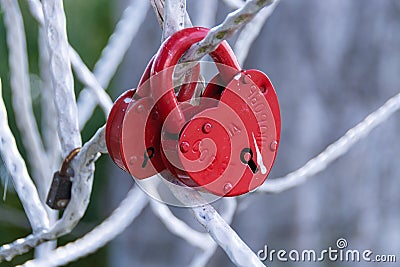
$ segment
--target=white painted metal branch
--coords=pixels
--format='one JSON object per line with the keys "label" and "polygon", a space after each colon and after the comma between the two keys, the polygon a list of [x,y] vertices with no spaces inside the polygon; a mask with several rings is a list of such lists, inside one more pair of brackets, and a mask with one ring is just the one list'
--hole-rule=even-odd
{"label": "white painted metal branch", "polygon": [[[71,165],[75,174],[73,182],[71,198],[69,204],[63,214],[63,217],[59,220],[48,230],[48,222],[45,226],[37,227],[39,230],[45,228],[45,230],[37,231],[25,238],[19,239],[11,244],[7,244],[0,247],[0,262],[4,259],[10,260],[17,255],[22,254],[46,241],[55,239],[70,232],[76,225],[83,216],[87,208],[91,192],[94,172],[94,163],[100,153],[107,153],[105,141],[105,127],[101,127],[96,133],[82,148],[76,157],[72,160]],[[30,210],[27,211],[28,218],[32,217],[36,225],[41,222],[46,223],[47,214],[43,214],[41,202],[35,199],[37,194],[34,191],[34,186],[32,182],[28,180],[29,177],[25,169],[18,160],[15,143],[10,140],[10,132],[7,137],[7,127],[1,127],[0,135],[3,139],[3,131],[5,132],[6,142],[4,147],[9,151],[5,155],[9,158],[7,162],[13,166],[18,166],[10,172],[13,178],[18,174],[19,179],[15,185],[18,193],[19,189],[24,194],[21,200]],[[1,120],[1,123],[7,120]],[[33,199],[27,199],[29,197]]]}
{"label": "white painted metal branch", "polygon": [[293,188],[302,184],[308,180],[309,178],[326,169],[333,161],[347,153],[350,148],[363,138],[367,136],[372,130],[384,122],[396,112],[400,109],[400,93],[390,99],[378,109],[370,114],[362,121],[354,127],[350,129],[338,140],[327,147],[324,151],[314,158],[310,159],[304,166],[295,171],[294,171],[283,177],[269,180],[260,187],[256,192],[261,193],[278,193]]}
{"label": "white painted metal branch", "polygon": [[26,263],[21,266],[31,267],[35,266],[39,267],[49,265],[64,265],[94,252],[106,244],[124,231],[141,212],[148,202],[147,196],[143,193],[139,187],[135,187],[129,191],[127,196],[116,210],[104,221],[98,226],[81,238],[64,246],[58,248],[45,257],[26,262]]}
{"label": "white painted metal branch", "polygon": [[[102,52],[100,58],[94,66],[93,73],[99,83],[103,88],[107,88],[112,78],[116,72],[132,42],[138,32],[146,17],[147,12],[150,6],[148,1],[138,0],[131,0],[129,6],[124,11],[121,18],[118,23],[106,46]],[[96,99],[93,99],[92,94],[88,88],[84,88],[80,93],[77,102],[79,113],[79,124],[81,129],[82,129],[91,116],[97,104]]]}
{"label": "white painted metal branch", "polygon": [[[245,267],[250,266],[264,266],[257,256],[218,213],[211,205],[207,204],[197,191],[194,190],[183,185],[173,177],[170,176],[170,182],[166,182],[168,186],[177,199],[185,205],[191,208],[196,219],[207,231],[214,240],[226,253],[232,262],[237,266],[241,266]],[[167,176],[166,172],[163,176]]]}
{"label": "white painted metal branch", "polygon": [[31,165],[33,176],[39,191],[40,196],[43,197],[45,194],[46,177],[49,173],[47,158],[44,149],[34,115],[32,107],[28,65],[28,61],[24,27],[21,13],[17,1],[7,0],[1,0],[1,4],[4,14],[4,19],[7,32],[7,42],[9,55],[10,77],[11,86],[13,98],[12,99],[17,126],[21,134],[22,140],[27,153],[28,160],[32,163]]}
{"label": "white painted metal branch", "polygon": [[[20,199],[26,214],[31,224],[34,233],[49,228],[49,220],[46,212],[41,202],[37,191],[29,175],[24,161],[18,150],[14,137],[9,127],[8,123],[7,112],[3,101],[1,97],[0,102],[0,152],[10,175],[13,181],[14,187]],[[0,247],[0,262],[2,257],[2,250]],[[0,82],[0,95],[2,95],[1,84],[1,79]]]}
{"label": "white painted metal branch", "polygon": [[[89,112],[91,114],[97,103],[99,102],[107,117],[112,105],[112,101],[108,94],[104,92],[104,90],[99,82],[96,77],[92,74],[79,55],[74,49],[74,48],[67,43],[69,55],[69,59],[71,62],[78,77],[83,84],[88,87],[87,90],[87,97],[95,104],[91,105],[89,102],[86,108],[93,110]],[[28,3],[29,3],[30,11],[39,24],[40,26],[44,27],[44,20],[42,8],[42,4],[36,0],[29,0]],[[108,59],[114,57],[113,59],[117,58],[122,58],[126,50],[121,52],[124,53],[119,56],[120,50],[119,51],[120,46],[113,48],[119,52],[115,52],[111,55],[107,54]],[[103,72],[97,75],[102,77],[102,75],[107,76],[111,73],[103,73]],[[120,61],[115,62],[114,66],[115,70]],[[97,100],[97,102],[93,97],[93,92]],[[102,64],[106,64],[109,62],[105,62]],[[109,83],[108,79],[105,83]],[[112,69],[113,64],[110,64]],[[127,34],[125,31],[122,33]],[[86,118],[89,119],[90,115]],[[122,41],[119,38],[118,41]]]}
{"label": "white painted metal branch", "polygon": [[195,230],[189,226],[183,221],[177,218],[166,205],[162,203],[152,199],[150,203],[152,210],[154,213],[171,233],[183,239],[192,245],[200,248],[203,250],[207,250],[214,243],[208,234],[201,233]]}
{"label": "white painted metal branch", "polygon": [[63,1],[42,0],[42,5],[45,24],[45,28],[47,33],[47,43],[49,51],[53,87],[55,94],[55,102],[58,118],[58,133],[62,149],[63,157],[67,156],[72,150],[82,145],[78,124],[78,113],[75,99],[73,79],[69,55],[69,47],[66,29],[66,20],[63,7]]}
{"label": "white painted metal branch", "polygon": [[203,40],[193,45],[185,54],[182,58],[182,62],[187,62],[200,60],[204,56],[209,53],[215,50],[218,45],[224,40],[228,38],[234,34],[241,27],[247,23],[263,8],[270,5],[275,1],[272,0],[249,0],[239,9],[229,14],[223,22],[223,23],[212,28],[207,35]]}
{"label": "white painted metal branch", "polygon": [[186,0],[165,0],[164,13],[164,20],[162,38],[162,42],[166,39],[171,35],[176,32],[184,28],[186,9]]}
{"label": "white painted metal branch", "polygon": [[68,233],[73,229],[83,216],[89,203],[92,187],[95,166],[93,165],[100,155],[100,153],[107,153],[107,150],[105,140],[105,126],[102,126],[96,133],[82,148],[76,157],[72,160],[70,164],[75,174],[72,187],[71,199],[61,218],[52,228],[50,234],[45,236],[49,239],[53,239],[56,237],[64,235]]}
{"label": "white painted metal branch", "polygon": [[150,0],[151,6],[152,4],[153,9],[158,21],[161,28],[161,29],[163,28],[164,20],[164,10],[165,0]]}
{"label": "white painted metal branch", "polygon": [[[41,126],[43,139],[48,159],[50,171],[56,170],[61,162],[61,147],[57,132],[57,120],[53,119],[56,113],[56,109],[54,101],[54,93],[52,85],[50,70],[50,62],[48,50],[46,42],[46,33],[43,26],[39,26],[39,62],[41,82],[41,108],[42,112],[41,114],[42,124]],[[47,178],[51,180],[51,176]]]}
{"label": "white painted metal branch", "polygon": [[[211,246],[210,246],[204,251],[194,258],[192,262],[188,265],[191,267],[202,267],[206,266],[208,262],[215,252],[217,248],[217,243],[214,242]],[[235,198],[224,198],[223,201],[224,205],[222,210],[221,213],[222,218],[226,221],[227,224],[231,224],[234,215],[236,211],[237,206],[237,202]]]}
{"label": "white painted metal branch", "polygon": [[134,38],[135,38],[146,17],[146,15],[150,6],[149,1],[137,0],[131,0],[122,15],[116,26],[115,30],[110,37],[106,46],[102,51],[101,55],[94,67],[93,72],[100,84],[104,87],[109,83],[123,59]]}
{"label": "white painted metal branch", "polygon": [[234,47],[234,51],[238,60],[242,66],[247,57],[252,44],[259,35],[261,31],[263,26],[268,18],[270,17],[281,0],[275,0],[271,5],[262,10],[255,16],[253,20],[248,23],[243,29],[239,35]]}
{"label": "white painted metal branch", "polygon": [[202,233],[195,230],[189,226],[183,221],[177,218],[165,204],[159,201],[161,198],[157,191],[157,187],[158,183],[154,183],[152,188],[151,193],[153,199],[150,200],[150,204],[151,208],[154,213],[171,233],[185,240],[190,244],[197,247],[201,248],[202,250],[206,250],[214,244],[215,244],[208,234]]}
{"label": "white painted metal branch", "polygon": [[[165,0],[150,0],[150,2],[153,8],[158,21],[161,28],[163,29],[164,19],[165,21],[164,17],[165,11],[164,13],[165,4]],[[186,10],[185,11],[185,19],[184,28],[193,26],[190,18]]]}
{"label": "white painted metal branch", "polygon": [[[97,101],[100,105],[107,118],[113,104],[113,102],[110,97],[101,86],[92,72],[90,71],[76,51],[70,47],[69,51],[70,53],[70,59],[77,77],[84,85],[91,89],[89,92],[91,99],[97,98]],[[92,97],[94,93],[95,97]]]}

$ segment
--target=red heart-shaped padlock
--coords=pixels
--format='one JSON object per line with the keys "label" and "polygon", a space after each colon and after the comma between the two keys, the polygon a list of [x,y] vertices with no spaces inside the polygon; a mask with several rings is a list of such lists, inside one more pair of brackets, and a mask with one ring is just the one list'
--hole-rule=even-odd
{"label": "red heart-shaped padlock", "polygon": [[280,128],[279,106],[274,88],[265,74],[255,70],[245,71],[241,70],[232,51],[225,42],[210,55],[217,63],[219,73],[210,83],[215,83],[220,80],[221,84],[209,84],[204,93],[195,114],[188,115],[179,105],[172,90],[165,89],[171,87],[171,80],[173,68],[186,50],[206,36],[208,30],[203,28],[192,28],[183,30],[175,34],[163,44],[156,56],[152,69],[152,74],[156,77],[151,84],[152,96],[157,102],[164,123],[161,143],[164,163],[172,173],[187,185],[204,189],[214,194],[224,196],[233,196],[243,194],[255,189],[265,181],[275,159],[279,142]]}

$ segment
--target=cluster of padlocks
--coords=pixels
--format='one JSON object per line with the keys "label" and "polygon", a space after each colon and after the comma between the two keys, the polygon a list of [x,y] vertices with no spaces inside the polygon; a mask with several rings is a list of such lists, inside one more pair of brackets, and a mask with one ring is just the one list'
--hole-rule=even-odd
{"label": "cluster of padlocks", "polygon": [[175,93],[173,76],[175,68],[182,56],[191,46],[204,38],[209,29],[196,27],[185,29],[175,33],[164,42],[149,63],[136,89],[126,91],[116,100],[108,119],[106,129],[106,140],[109,153],[116,164],[137,179],[145,179],[163,171],[168,170],[186,185],[220,196],[237,196],[256,189],[264,182],[274,163],[280,139],[280,114],[279,105],[275,90],[267,76],[259,70],[242,70],[233,52],[225,40],[210,54],[219,73],[208,82],[196,104],[190,101],[194,94],[200,72],[199,64],[193,68],[191,78],[179,88],[179,92]]}

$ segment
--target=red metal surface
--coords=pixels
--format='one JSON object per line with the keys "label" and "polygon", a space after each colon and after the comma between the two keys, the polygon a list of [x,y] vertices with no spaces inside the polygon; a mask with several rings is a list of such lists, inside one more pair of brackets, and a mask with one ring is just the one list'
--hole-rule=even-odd
{"label": "red metal surface", "polygon": [[[267,77],[255,72],[249,72],[258,78],[256,83],[246,77],[244,73],[236,76],[226,87],[219,98],[219,103],[217,107],[207,109],[194,116],[190,122],[186,125],[180,136],[179,143],[186,142],[190,147],[194,144],[202,144],[203,140],[210,139],[215,143],[214,150],[207,149],[205,154],[214,156],[212,163],[208,168],[199,170],[196,164],[204,155],[190,151],[184,153],[179,150],[179,156],[186,173],[178,173],[178,177],[184,182],[190,180],[194,181],[197,185],[217,195],[224,196],[236,196],[246,193],[255,189],[263,183],[271,169],[276,156],[279,139],[279,130],[280,124],[279,109],[272,110],[267,100],[267,94],[275,94],[274,90]],[[213,125],[220,125],[215,130],[215,135],[205,134],[200,125],[213,118]],[[267,92],[262,93],[258,84],[269,87]],[[276,143],[275,148],[271,150],[271,145]],[[229,139],[223,138],[227,132]],[[230,156],[226,151],[229,146]],[[271,102],[275,96],[270,96]]]}
{"label": "red metal surface", "polygon": [[123,146],[121,148],[122,160],[130,174],[136,178],[141,179],[150,177],[165,169],[160,152],[160,138],[157,133],[161,132],[162,122],[157,114],[157,110],[153,109],[154,105],[154,100],[150,97],[144,97],[132,102],[125,114],[122,124],[122,133],[121,138]]}
{"label": "red metal surface", "polygon": [[[161,158],[160,147],[160,132],[163,122],[159,117],[158,113],[150,96],[150,88],[151,68],[154,61],[154,56],[148,64],[140,80],[137,90],[130,90],[122,94],[115,102],[108,118],[106,128],[106,141],[108,150],[113,161],[122,169],[139,179],[147,178],[165,169]],[[186,83],[181,86],[180,92],[182,100],[186,98],[190,99],[195,91],[196,83]],[[195,66],[191,79],[197,80],[200,72],[200,66]],[[151,147],[151,158],[146,157],[145,151],[148,152]],[[136,112],[139,110],[143,112]],[[141,104],[142,106],[138,109]]]}
{"label": "red metal surface", "polygon": [[272,111],[274,118],[276,126],[277,134],[279,140],[280,137],[281,125],[280,112],[279,103],[276,92],[270,80],[267,75],[259,70],[243,70],[243,73],[247,75],[260,89],[267,101]]}
{"label": "red metal surface", "polygon": [[[156,57],[153,64],[151,74],[155,76],[151,83],[152,96],[159,106],[160,114],[163,120],[172,112],[173,120],[166,126],[166,130],[171,133],[178,133],[185,123],[185,116],[178,106],[178,101],[175,96],[172,79],[174,67],[182,56],[191,46],[204,38],[207,34],[209,30],[205,28],[196,27],[184,29],[170,36],[163,44],[157,53]],[[225,80],[229,80],[236,73],[227,71],[229,66],[236,72],[240,70],[237,60],[227,42],[222,42],[218,47],[210,56],[217,62],[226,66],[220,71]]]}
{"label": "red metal surface", "polygon": [[122,132],[122,124],[126,110],[130,102],[132,97],[135,93],[136,89],[132,89],[123,93],[115,102],[110,112],[109,116],[107,120],[106,129],[106,143],[108,151],[111,157],[116,164],[123,170],[128,171],[122,160],[121,150],[122,144],[122,138],[121,140]]}

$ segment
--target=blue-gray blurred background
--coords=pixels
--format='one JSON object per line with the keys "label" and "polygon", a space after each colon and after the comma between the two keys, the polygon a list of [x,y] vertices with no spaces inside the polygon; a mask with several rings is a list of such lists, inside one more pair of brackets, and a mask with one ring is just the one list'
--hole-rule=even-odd
{"label": "blue-gray blurred background", "polygon": [[[281,104],[282,133],[280,150],[270,178],[282,176],[301,166],[391,97],[400,91],[400,0],[282,0],[254,43],[243,68],[257,68],[267,73],[274,84]],[[239,209],[234,218],[232,226],[254,252],[263,249],[265,245],[274,250],[309,249],[321,250],[334,247],[338,238],[346,238],[350,249],[370,249],[376,254],[395,254],[400,262],[400,121],[397,113],[324,171],[299,187],[277,195],[251,195],[239,199]],[[98,252],[67,266],[186,266],[199,251],[182,240],[172,235],[147,207],[139,218],[119,237]],[[128,1],[90,0],[69,0],[65,2],[70,41],[88,65],[92,68]],[[128,175],[117,168],[105,154],[98,162],[90,206],[83,220],[73,232],[59,241],[60,246],[82,235],[108,216],[124,197],[134,182]],[[108,90],[114,100],[123,91],[136,85],[148,61],[159,47],[161,34],[154,12],[151,8]],[[0,243],[4,244],[31,233],[16,193],[9,191],[6,200],[0,203]],[[10,112],[9,119],[22,151],[21,141],[17,133],[10,102],[9,75],[3,18],[0,12],[0,74],[3,81],[3,94]],[[24,15],[30,58],[30,70],[33,78],[38,76],[37,25],[29,14],[25,1],[19,1]],[[267,261],[268,266],[364,266],[365,263],[322,262],[318,263],[283,263]],[[95,115],[84,130],[82,139],[87,140],[105,120],[100,110],[96,110]],[[187,0],[188,11],[195,26],[200,22],[202,0]],[[224,252],[219,248],[207,266],[233,266]],[[202,230],[186,208],[172,208],[173,212],[198,230]],[[215,23],[220,23],[231,9],[219,0]],[[40,88],[33,87],[37,98],[33,100],[36,115],[40,121]],[[1,266],[15,266],[33,255],[27,254]],[[77,94],[83,87],[77,81],[76,86]],[[399,266],[386,263],[378,266]],[[235,37],[228,41],[234,45]]]}

